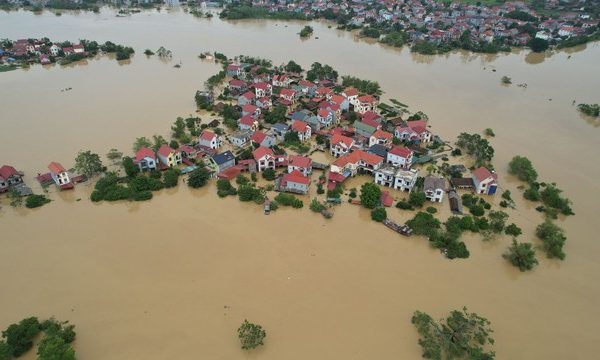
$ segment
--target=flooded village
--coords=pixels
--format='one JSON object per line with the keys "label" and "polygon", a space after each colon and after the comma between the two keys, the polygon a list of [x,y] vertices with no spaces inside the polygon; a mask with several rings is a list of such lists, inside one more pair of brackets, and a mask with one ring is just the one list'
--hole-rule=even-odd
{"label": "flooded village", "polygon": [[[52,201],[35,210],[10,207],[8,195],[1,198],[2,272],[20,268],[19,279],[5,278],[9,292],[25,294],[21,301],[3,297],[2,327],[30,315],[68,319],[77,325],[76,354],[86,358],[185,358],[195,354],[236,358],[244,356],[232,334],[245,317],[264,326],[269,336],[256,355],[264,358],[344,357],[420,358],[419,335],[409,321],[415,309],[440,317],[465,305],[492,321],[496,343],[493,349],[499,357],[562,358],[574,351],[553,345],[557,336],[578,347],[577,354],[589,354],[593,334],[579,336],[571,319],[575,316],[587,328],[595,291],[592,226],[588,224],[592,204],[576,187],[591,191],[596,187],[582,177],[577,185],[547,163],[546,156],[564,156],[536,145],[578,134],[565,156],[592,146],[596,135],[593,119],[580,115],[570,102],[598,102],[586,92],[594,87],[593,76],[579,84],[579,92],[561,95],[547,85],[556,81],[530,70],[542,68],[544,75],[566,62],[568,54],[556,53],[538,65],[525,65],[524,55],[514,54],[480,63],[458,54],[420,61],[409,54],[355,42],[352,36],[314,23],[319,38],[303,42],[296,36],[302,24],[227,23],[215,18],[209,25],[192,19],[188,26],[204,28],[203,40],[190,49],[191,38],[172,43],[163,38],[149,44],[136,36],[89,36],[83,28],[81,38],[111,39],[134,47],[137,53],[129,64],[93,58],[94,66],[40,67],[3,73],[7,130],[15,136],[3,136],[2,176],[10,188],[23,182],[36,194],[42,194]],[[517,241],[534,243],[538,266],[524,273],[503,258],[513,237],[502,233],[484,241],[482,232],[465,231],[460,237],[469,258],[448,260],[448,247],[432,247],[427,238],[447,235],[444,225],[435,233],[422,233],[422,220],[478,216],[478,203],[488,215],[503,211],[522,232]],[[572,201],[574,216],[535,211],[543,204],[522,198],[529,184],[509,172],[509,164],[517,154],[531,159],[542,182],[556,183]],[[565,261],[547,258],[535,229],[548,216],[566,231]],[[54,124],[24,128],[37,110],[16,105],[24,89],[39,97],[40,107],[57,112]],[[104,168],[87,178],[75,158],[87,150],[99,154]],[[572,56],[578,67],[569,74],[578,80],[599,53],[593,46]],[[495,151],[491,159],[479,161],[461,141],[485,140]],[[137,54],[163,45],[172,49],[177,69],[162,60]],[[41,150],[33,157],[16,150],[15,141],[29,135]],[[338,63],[333,53],[315,57],[327,43],[353,55]],[[562,329],[548,330],[544,314],[558,306],[565,310],[555,316]],[[289,54],[277,55],[268,46],[282,40],[297,44]],[[214,26],[223,36],[238,35],[240,43],[225,45],[209,35]],[[529,83],[527,90],[500,84],[501,74]],[[263,33],[270,40],[250,50],[242,43]],[[532,129],[543,127],[566,129],[532,139]],[[570,165],[591,176],[596,170],[573,158]],[[143,22],[179,18],[177,13],[153,14]],[[134,190],[142,200],[151,192],[151,201],[107,201],[132,198]],[[525,332],[531,334],[531,343],[513,344]],[[14,39],[37,36],[25,28],[22,35],[7,33]],[[439,81],[466,89],[463,97]],[[501,205],[507,189],[512,194],[510,207]],[[77,40],[56,30],[51,38]],[[99,107],[92,107],[94,96],[108,99]],[[94,15],[61,16],[78,22]],[[19,81],[45,85],[20,89]],[[139,179],[133,190],[127,169]],[[85,73],[96,79],[91,85],[81,80]],[[174,168],[179,170],[173,188],[169,185]],[[250,54],[218,60],[220,54]],[[298,350],[299,341],[310,343],[312,347]],[[102,79],[115,71],[122,79]],[[117,173],[118,180],[96,173]],[[528,123],[518,118],[526,108]],[[97,179],[108,179],[100,190]],[[137,24],[117,24],[121,30]],[[215,83],[203,84],[217,74]],[[563,78],[569,92],[574,87]]]}

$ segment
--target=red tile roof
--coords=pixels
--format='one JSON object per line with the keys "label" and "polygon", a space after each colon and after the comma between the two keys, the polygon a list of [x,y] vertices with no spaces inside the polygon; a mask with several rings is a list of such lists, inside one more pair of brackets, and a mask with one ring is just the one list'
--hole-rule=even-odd
{"label": "red tile roof", "polygon": [[405,158],[408,158],[412,156],[413,152],[413,151],[403,146],[394,146],[390,151],[389,149],[389,153]]}
{"label": "red tile roof", "polygon": [[288,181],[289,182],[298,183],[302,184],[307,185],[310,183],[310,178],[307,177],[297,170],[294,170],[294,171],[290,173],[284,174],[282,178],[283,186],[287,186]]}
{"label": "red tile roof", "polygon": [[341,95],[336,94],[332,96],[331,101],[336,104],[341,105],[346,99],[345,97]]}
{"label": "red tile roof", "polygon": [[273,151],[269,148],[261,146],[258,147],[258,148],[253,151],[253,153],[254,159],[258,161],[260,159],[267,155],[273,157],[274,157],[274,155]]}
{"label": "red tile roof", "polygon": [[236,79],[232,79],[234,80],[229,81],[229,85],[232,86],[238,87],[242,87],[247,84],[244,81]]}
{"label": "red tile roof", "polygon": [[480,182],[491,177],[494,179],[497,179],[497,174],[495,173],[490,172],[487,168],[483,167],[481,167],[473,171],[473,176]]}
{"label": "red tile roof", "polygon": [[250,100],[255,98],[255,94],[253,92],[247,91],[249,92],[244,93],[242,96],[247,99]]}
{"label": "red tile roof", "polygon": [[288,164],[294,166],[304,168],[308,168],[310,167],[312,163],[312,159],[308,157],[304,156],[296,155],[290,155],[288,158]]}
{"label": "red tile roof", "polygon": [[323,95],[330,94],[332,91],[332,89],[324,87],[319,87],[316,91],[317,94],[319,95]]}
{"label": "red tile roof", "polygon": [[138,162],[142,160],[147,157],[149,157],[153,159],[156,159],[156,155],[155,155],[154,151],[146,147],[142,147],[144,148],[140,148],[136,153],[136,162]]}
{"label": "red tile roof", "polygon": [[14,167],[7,165],[3,165],[5,166],[0,167],[0,177],[7,179],[10,177],[14,175],[18,175],[19,173]]}
{"label": "red tile roof", "polygon": [[358,90],[354,88],[350,87],[344,90],[344,94],[349,97],[358,95]]}
{"label": "red tile roof", "polygon": [[355,164],[361,161],[369,165],[373,166],[378,164],[382,162],[383,158],[377,155],[373,154],[360,150],[356,150],[349,154],[343,156],[337,159],[333,164],[339,167],[343,167],[349,163]]}
{"label": "red tile roof", "polygon": [[351,147],[354,141],[354,140],[348,137],[341,135],[337,134],[333,135],[330,141],[331,146],[341,143],[347,148]]}
{"label": "red tile roof", "polygon": [[64,167],[59,163],[55,162],[51,162],[48,166],[48,169],[53,173],[58,174],[66,171]]}
{"label": "red tile roof", "polygon": [[379,123],[377,120],[382,117],[380,115],[376,113],[371,111],[368,111],[364,113],[362,117],[362,121],[370,125],[373,124],[377,124],[378,127]]}
{"label": "red tile roof", "polygon": [[329,117],[330,113],[330,111],[326,109],[320,109],[318,112],[318,116],[324,118],[325,118]]}
{"label": "red tile roof", "polygon": [[393,203],[393,198],[388,191],[382,191],[381,193],[381,197],[380,199],[383,206],[387,207],[391,207]]}
{"label": "red tile roof", "polygon": [[309,125],[305,122],[300,120],[294,120],[292,123],[291,128],[293,131],[300,132],[305,132],[308,126]]}
{"label": "red tile roof", "polygon": [[266,134],[260,131],[255,131],[250,138],[251,141],[257,143],[257,144],[261,144],[267,136]]}
{"label": "red tile roof", "polygon": [[281,96],[290,97],[294,97],[296,93],[296,91],[292,89],[291,89],[284,88],[280,90],[280,94]]}
{"label": "red tile roof", "polygon": [[171,147],[166,144],[163,144],[158,150],[158,154],[165,157],[168,157],[170,154],[176,152]]}
{"label": "red tile roof", "polygon": [[391,133],[381,130],[376,130],[371,136],[376,138],[379,139],[385,139],[387,140],[392,139],[393,135]]}
{"label": "red tile roof", "polygon": [[373,96],[369,95],[364,95],[359,97],[358,96],[358,101],[362,103],[372,103],[376,102],[376,100]]}
{"label": "red tile roof", "polygon": [[259,108],[254,105],[250,104],[247,104],[242,107],[242,111],[246,113],[250,113],[253,114]]}
{"label": "red tile roof", "polygon": [[241,118],[240,117],[239,123],[245,125],[249,126],[253,126],[255,122],[255,119],[251,116],[253,115],[246,115]]}
{"label": "red tile roof", "polygon": [[210,141],[217,136],[216,135],[214,132],[213,132],[209,130],[204,130],[202,133],[200,138],[201,140]]}
{"label": "red tile roof", "polygon": [[259,89],[266,90],[271,87],[271,85],[265,82],[259,82],[254,84],[255,88]]}

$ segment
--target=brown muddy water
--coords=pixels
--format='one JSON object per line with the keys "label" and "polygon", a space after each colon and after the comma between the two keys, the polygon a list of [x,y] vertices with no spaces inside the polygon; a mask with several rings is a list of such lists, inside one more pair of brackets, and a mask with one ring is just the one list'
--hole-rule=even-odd
{"label": "brown muddy water", "polygon": [[[214,188],[165,190],[145,204],[93,204],[88,201],[89,185],[79,186],[74,192],[50,193],[53,202],[38,210],[12,209],[4,203],[0,213],[0,328],[29,315],[72,320],[78,327],[77,353],[81,359],[399,359],[420,358],[417,335],[409,320],[416,308],[438,317],[464,305],[492,320],[498,359],[591,359],[596,354],[600,269],[597,261],[599,224],[597,220],[600,167],[596,159],[599,136],[598,123],[580,116],[571,102],[600,102],[599,44],[546,55],[532,55],[525,52],[488,56],[459,53],[429,57],[367,43],[317,22],[312,25],[319,39],[300,40],[297,33],[304,24],[267,21],[228,22],[195,18],[177,10],[150,11],[119,19],[108,9],[99,14],[0,13],[0,37],[14,38],[47,36],[56,40],[94,39],[132,45],[138,53],[126,64],[102,57],[69,67],[41,66],[0,74],[0,163],[9,163],[26,172],[28,182],[52,160],[71,166],[76,152],[82,148],[105,154],[112,146],[129,153],[134,137],[166,134],[175,117],[194,113],[193,93],[219,67],[196,58],[203,51],[219,51],[229,55],[245,54],[273,59],[277,64],[293,58],[306,68],[314,61],[331,64],[341,73],[379,81],[388,96],[429,114],[434,131],[449,140],[462,131],[479,132],[490,126],[496,133],[493,143],[502,186],[519,198],[518,183],[506,174],[506,164],[516,153],[530,157],[544,180],[557,182],[574,202],[576,216],[559,220],[569,236],[565,262],[549,261],[539,254],[540,264],[532,273],[521,274],[500,258],[510,241],[505,237],[486,243],[475,237],[466,239],[472,257],[462,261],[448,261],[419,238],[402,238],[370,220],[368,212],[349,205],[339,206],[330,222],[307,210],[284,209],[265,217],[259,206],[216,197]],[[244,318],[263,324],[267,331],[266,346],[254,352],[242,353],[234,331]],[[521,240],[534,241],[533,230],[543,218],[519,199],[517,211],[510,211],[511,219],[525,230]],[[141,53],[162,45],[173,51],[173,59],[166,63]],[[528,83],[527,89],[499,84],[503,74],[512,77],[514,83]],[[410,215],[391,208],[389,216],[401,222]]]}

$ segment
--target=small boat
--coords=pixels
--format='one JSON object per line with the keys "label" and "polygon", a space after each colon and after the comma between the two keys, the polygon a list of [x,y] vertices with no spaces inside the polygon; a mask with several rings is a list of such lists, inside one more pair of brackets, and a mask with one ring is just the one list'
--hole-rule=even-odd
{"label": "small boat", "polygon": [[383,224],[387,227],[400,234],[405,236],[409,236],[411,235],[413,230],[407,225],[400,225],[388,219],[383,220]]}
{"label": "small boat", "polygon": [[269,215],[271,210],[271,204],[270,200],[266,199],[263,205],[264,209],[264,213],[265,215]]}

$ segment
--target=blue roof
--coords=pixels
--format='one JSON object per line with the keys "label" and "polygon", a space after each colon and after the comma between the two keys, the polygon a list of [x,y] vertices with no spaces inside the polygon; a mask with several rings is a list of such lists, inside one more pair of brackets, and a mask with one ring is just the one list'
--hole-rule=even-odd
{"label": "blue roof", "polygon": [[387,156],[388,149],[384,146],[379,144],[375,144],[368,149],[368,152],[374,154],[378,155],[384,158],[388,157]]}
{"label": "blue roof", "polygon": [[226,163],[235,159],[235,157],[231,151],[225,151],[225,152],[213,155],[212,158],[214,162],[218,165],[220,165]]}
{"label": "blue roof", "polygon": [[279,123],[275,123],[277,124],[274,124],[270,127],[273,129],[281,132],[286,131],[290,128],[289,127],[287,124]]}

